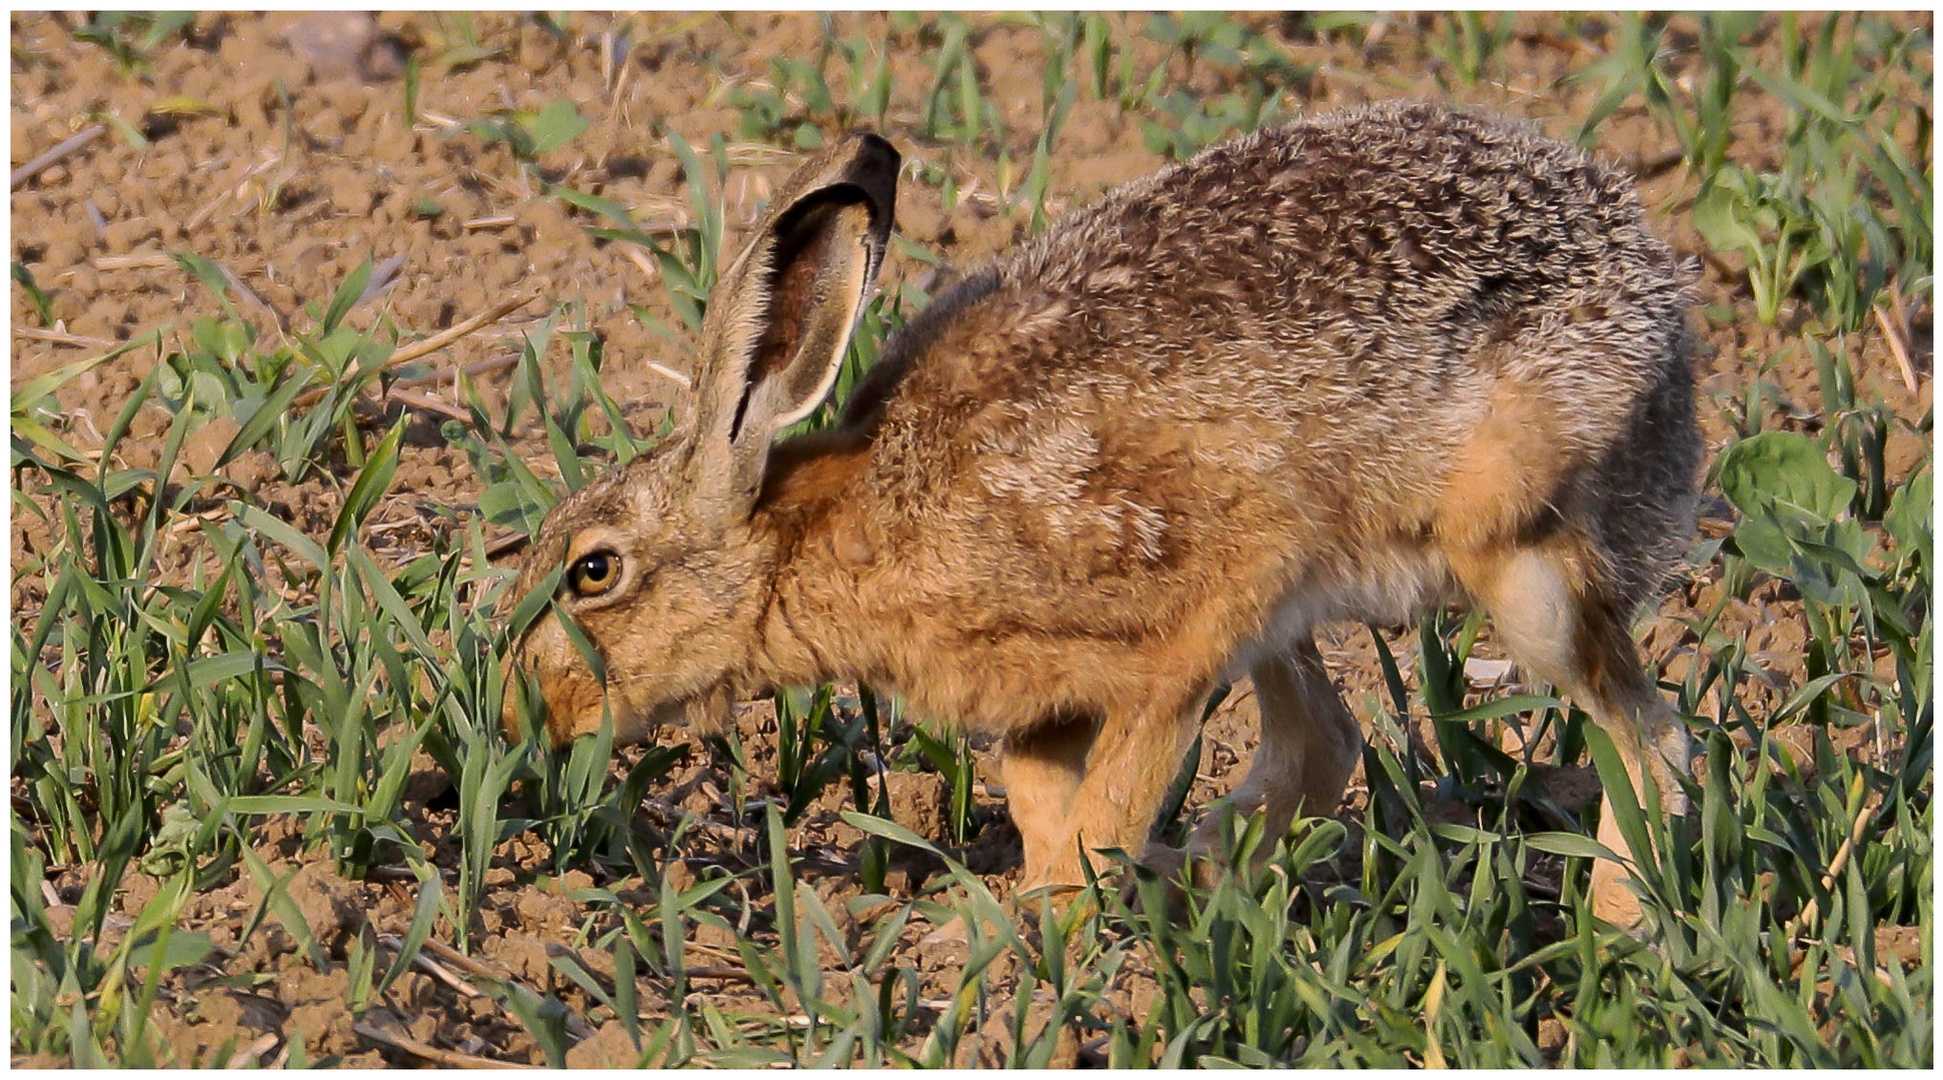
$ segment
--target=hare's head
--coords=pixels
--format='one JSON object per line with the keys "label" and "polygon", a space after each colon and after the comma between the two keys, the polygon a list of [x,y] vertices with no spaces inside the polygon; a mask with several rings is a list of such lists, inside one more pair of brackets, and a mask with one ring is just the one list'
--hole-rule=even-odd
{"label": "hare's head", "polygon": [[[729,681],[746,661],[777,558],[752,524],[771,445],[780,430],[812,412],[827,395],[881,260],[891,224],[899,156],[883,139],[864,134],[850,138],[806,163],[784,184],[747,246],[724,272],[706,311],[692,401],[675,432],[657,448],[584,487],[555,506],[536,533],[513,596],[516,601],[552,580],[551,602],[517,641],[512,669],[534,675],[547,705],[546,730],[556,744],[599,730],[605,710],[611,710],[617,743],[635,740],[684,713],[701,722],[726,714]],[[503,726],[517,740],[517,678],[509,672]]]}

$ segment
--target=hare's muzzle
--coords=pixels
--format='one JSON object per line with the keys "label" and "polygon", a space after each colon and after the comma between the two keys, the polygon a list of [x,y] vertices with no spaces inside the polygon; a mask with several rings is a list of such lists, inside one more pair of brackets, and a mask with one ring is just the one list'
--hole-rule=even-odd
{"label": "hare's muzzle", "polygon": [[571,732],[563,732],[555,720],[557,711],[545,692],[545,684],[539,673],[528,667],[523,656],[516,652],[508,661],[502,696],[501,727],[508,741],[516,746],[523,741],[526,731],[520,721],[519,702],[523,693],[529,695],[540,715],[542,732],[555,748],[571,740]]}
{"label": "hare's muzzle", "polygon": [[522,688],[521,674],[524,669],[515,655],[507,665],[502,697],[501,723],[503,732],[510,743],[517,744],[523,741],[524,733],[519,722],[518,701]]}

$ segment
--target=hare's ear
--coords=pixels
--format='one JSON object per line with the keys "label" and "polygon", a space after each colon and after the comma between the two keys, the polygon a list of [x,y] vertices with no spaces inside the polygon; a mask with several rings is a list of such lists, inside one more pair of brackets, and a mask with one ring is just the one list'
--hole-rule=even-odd
{"label": "hare's ear", "polygon": [[899,155],[888,143],[872,134],[852,137],[812,159],[786,181],[746,247],[724,273],[711,300],[703,329],[703,356],[695,391],[693,459],[697,492],[725,522],[747,514],[759,492],[770,445],[778,431],[815,410],[828,394],[882,259],[892,222]]}

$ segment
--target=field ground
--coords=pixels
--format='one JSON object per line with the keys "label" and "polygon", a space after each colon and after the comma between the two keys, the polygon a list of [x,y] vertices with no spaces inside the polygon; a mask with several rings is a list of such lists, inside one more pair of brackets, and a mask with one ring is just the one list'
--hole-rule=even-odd
{"label": "field ground", "polygon": [[[1299,16],[428,15],[12,16],[12,1054],[15,1064],[855,1063],[1932,1066],[1932,17]],[[855,126],[883,131],[907,156],[893,251],[856,360],[946,281],[1118,183],[1275,118],[1401,95],[1447,99],[1522,117],[1635,173],[1657,230],[1693,262],[1708,476],[1697,546],[1637,636],[1699,740],[1693,815],[1636,823],[1653,944],[1592,924],[1581,903],[1599,774],[1582,718],[1522,684],[1475,623],[1335,628],[1323,651],[1371,740],[1344,805],[1296,827],[1263,874],[1225,881],[1171,922],[1117,902],[1019,922],[1001,911],[1020,859],[986,747],[844,686],[739,706],[735,737],[705,745],[676,730],[613,759],[590,739],[554,758],[500,741],[495,616],[507,549],[561,487],[650,437],[678,393],[714,262],[804,150]],[[1208,721],[1184,814],[1232,786],[1254,746],[1252,692],[1241,683]],[[987,914],[966,944],[925,944],[953,907]],[[86,137],[22,180],[21,167],[77,134]]]}

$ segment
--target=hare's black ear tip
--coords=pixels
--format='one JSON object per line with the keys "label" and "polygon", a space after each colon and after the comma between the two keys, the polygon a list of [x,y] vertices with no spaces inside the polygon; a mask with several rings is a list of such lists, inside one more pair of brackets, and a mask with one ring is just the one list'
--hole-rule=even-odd
{"label": "hare's black ear tip", "polygon": [[901,163],[901,156],[897,149],[887,140],[873,132],[861,132],[851,136],[856,148],[853,157],[860,163],[872,168],[895,172]]}
{"label": "hare's black ear tip", "polygon": [[901,166],[901,155],[891,143],[875,133],[860,132],[850,136],[846,141],[842,171],[845,180],[863,193],[870,206],[874,226],[887,230]]}

